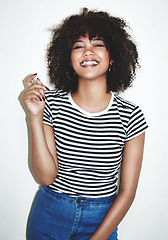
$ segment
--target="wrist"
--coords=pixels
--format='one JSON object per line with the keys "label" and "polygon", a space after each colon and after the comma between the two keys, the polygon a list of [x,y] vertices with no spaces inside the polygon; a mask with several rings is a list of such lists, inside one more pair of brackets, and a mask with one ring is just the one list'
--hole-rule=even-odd
{"label": "wrist", "polygon": [[29,118],[30,124],[37,124],[35,123],[39,124],[43,124],[43,115],[42,114],[40,115],[35,115],[29,114]]}

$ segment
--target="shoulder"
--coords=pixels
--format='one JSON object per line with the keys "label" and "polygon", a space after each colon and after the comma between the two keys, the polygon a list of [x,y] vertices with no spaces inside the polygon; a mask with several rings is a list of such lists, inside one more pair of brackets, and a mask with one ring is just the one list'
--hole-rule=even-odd
{"label": "shoulder", "polygon": [[145,119],[144,115],[141,109],[135,104],[129,101],[128,101],[117,95],[115,95],[114,100],[116,107],[117,110],[120,116],[120,118],[124,127],[126,132],[126,136],[125,141],[128,141],[143,133],[148,126]]}
{"label": "shoulder", "polygon": [[135,119],[138,119],[144,121],[144,117],[145,118],[143,113],[140,107],[137,105],[127,100],[126,100],[119,96],[115,94],[114,99],[114,103],[115,101],[116,108],[119,113],[120,117],[124,119],[124,122],[127,118],[127,122],[128,121]]}
{"label": "shoulder", "polygon": [[68,93],[62,90],[56,89],[52,90],[50,90],[45,92],[45,97],[48,101],[62,99],[67,99],[68,97]]}
{"label": "shoulder", "polygon": [[132,110],[137,106],[135,104],[127,100],[116,94],[114,94],[114,98],[117,105],[118,106],[125,108],[132,109]]}
{"label": "shoulder", "polygon": [[114,101],[119,112],[121,112],[131,114],[134,110],[139,109],[139,108],[140,107],[135,104],[127,100],[116,94],[114,94]]}

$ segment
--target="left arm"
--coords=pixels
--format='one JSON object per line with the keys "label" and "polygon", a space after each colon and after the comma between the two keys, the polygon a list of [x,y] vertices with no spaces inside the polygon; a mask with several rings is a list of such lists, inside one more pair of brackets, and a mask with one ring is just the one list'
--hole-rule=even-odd
{"label": "left arm", "polygon": [[145,133],[143,133],[131,140],[125,143],[125,146],[123,154],[123,159],[121,168],[120,183],[119,192],[113,204],[112,204],[103,220],[97,229],[94,233],[90,238],[90,240],[106,240],[112,233],[124,217],[131,205],[134,199],[138,183],[141,168],[142,162],[143,153],[144,145]]}

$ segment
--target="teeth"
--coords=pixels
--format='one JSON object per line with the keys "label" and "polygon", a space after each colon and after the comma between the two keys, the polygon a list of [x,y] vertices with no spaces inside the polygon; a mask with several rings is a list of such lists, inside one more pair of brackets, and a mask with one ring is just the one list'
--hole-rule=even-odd
{"label": "teeth", "polygon": [[98,65],[98,62],[96,61],[85,61],[80,64],[83,66],[94,65]]}

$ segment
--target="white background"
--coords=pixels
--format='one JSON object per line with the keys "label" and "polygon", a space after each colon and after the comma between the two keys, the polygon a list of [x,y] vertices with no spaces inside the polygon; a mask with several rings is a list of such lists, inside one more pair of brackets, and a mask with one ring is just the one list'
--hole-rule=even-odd
{"label": "white background", "polygon": [[139,105],[142,109],[150,126],[147,131],[143,165],[136,197],[134,202],[131,208],[119,227],[120,235],[120,240],[164,240],[168,239],[167,215],[168,211],[167,203],[168,199],[168,182],[167,178],[168,158],[168,153],[167,140],[168,136],[167,119],[168,114],[167,99],[167,94],[168,82],[167,78],[168,36],[167,30],[168,18],[167,14],[168,4],[167,0],[143,0],[139,1],[131,0],[104,0],[100,1],[64,0],[60,1],[52,0],[31,0],[27,1],[23,0],[0,0],[0,7],[0,97],[1,97],[0,152],[0,239],[5,240],[24,240],[27,219],[34,195],[39,186],[34,180],[29,170],[28,161],[28,135],[24,112],[18,99],[20,94],[24,89],[22,80],[29,74],[37,72],[42,82],[49,86],[47,76],[45,57],[45,50],[50,38],[49,28],[58,23],[65,17],[78,12],[81,7],[87,7],[91,9],[106,10],[112,15],[122,17],[127,20],[133,30],[132,35],[136,42],[139,50],[141,67],[137,74],[137,78],[134,83],[133,88],[125,92],[124,97],[129,100]]}

